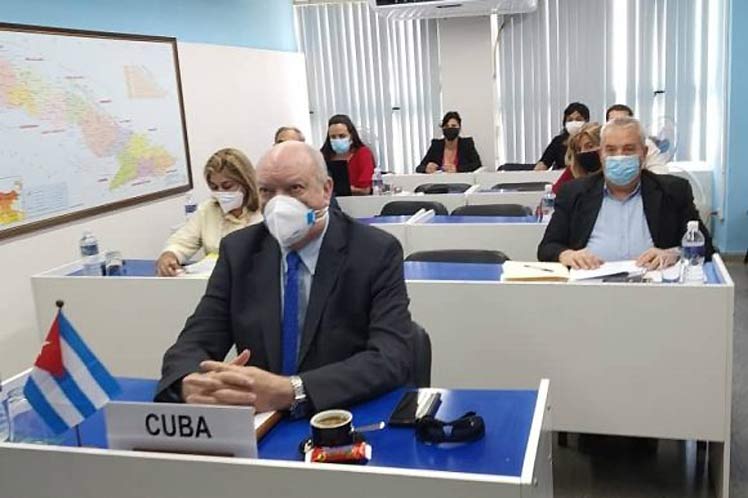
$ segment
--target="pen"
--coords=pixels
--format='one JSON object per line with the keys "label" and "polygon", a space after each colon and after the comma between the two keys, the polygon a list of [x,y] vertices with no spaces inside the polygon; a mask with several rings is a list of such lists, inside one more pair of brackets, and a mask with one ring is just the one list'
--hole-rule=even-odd
{"label": "pen", "polygon": [[553,273],[553,270],[547,268],[539,267],[531,265],[523,264],[523,267],[530,269],[534,269],[536,270],[548,272]]}

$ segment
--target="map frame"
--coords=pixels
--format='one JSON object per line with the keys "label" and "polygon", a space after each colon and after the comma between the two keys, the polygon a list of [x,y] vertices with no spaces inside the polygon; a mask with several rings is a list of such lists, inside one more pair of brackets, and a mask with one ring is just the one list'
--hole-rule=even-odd
{"label": "map frame", "polygon": [[95,206],[81,208],[75,211],[16,225],[6,228],[0,228],[0,240],[6,239],[100,215],[188,192],[194,187],[182,88],[182,82],[179,61],[177,38],[173,37],[76,29],[0,22],[0,32],[7,31],[35,34],[70,36],[82,38],[107,39],[117,41],[129,41],[150,42],[160,44],[167,44],[171,46],[173,57],[173,68],[176,84],[175,92],[178,100],[185,160],[187,182],[184,184]]}

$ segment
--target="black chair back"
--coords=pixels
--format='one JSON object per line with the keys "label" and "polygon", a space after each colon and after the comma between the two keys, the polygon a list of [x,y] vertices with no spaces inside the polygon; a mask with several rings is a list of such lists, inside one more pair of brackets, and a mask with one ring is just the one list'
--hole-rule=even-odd
{"label": "black chair back", "polygon": [[454,249],[444,250],[420,251],[410,254],[404,261],[423,262],[465,263],[501,264],[510,259],[503,252],[495,250]]}
{"label": "black chair back", "polygon": [[421,209],[433,209],[436,215],[449,215],[447,208],[442,203],[434,201],[390,201],[381,208],[380,216],[402,216],[413,215]]}
{"label": "black chair back", "polygon": [[519,163],[506,163],[498,166],[498,171],[531,171],[535,169],[535,164]]}
{"label": "black chair back", "polygon": [[423,327],[414,321],[412,321],[411,326],[413,337],[412,351],[413,355],[411,376],[409,384],[413,387],[431,387],[432,350],[430,337]]}
{"label": "black chair back", "polygon": [[544,191],[546,185],[553,185],[549,182],[520,182],[518,183],[500,183],[496,184],[491,187],[491,191],[504,191],[527,192]]}
{"label": "black chair back", "polygon": [[426,183],[418,186],[415,190],[416,193],[435,194],[458,193],[463,193],[473,186],[465,183]]}
{"label": "black chair back", "polygon": [[454,209],[451,214],[457,216],[502,216],[515,217],[528,216],[534,214],[531,208],[517,204],[484,204],[482,205],[471,205],[461,206]]}

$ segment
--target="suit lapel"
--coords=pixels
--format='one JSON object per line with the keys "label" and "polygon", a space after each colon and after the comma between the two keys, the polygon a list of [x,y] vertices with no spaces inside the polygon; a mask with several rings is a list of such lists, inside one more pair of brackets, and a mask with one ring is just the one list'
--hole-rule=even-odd
{"label": "suit lapel", "polygon": [[270,371],[277,372],[281,371],[281,347],[280,342],[281,338],[280,267],[280,249],[274,239],[268,234],[260,250],[254,256],[254,261],[250,268],[251,274],[247,276],[254,282],[254,293],[256,307],[260,315],[261,327],[267,354],[267,358]]}
{"label": "suit lapel", "polygon": [[581,244],[581,248],[586,246],[592,232],[602,205],[603,195],[603,178],[601,174],[590,186],[579,201],[579,232]]}
{"label": "suit lapel", "polygon": [[340,219],[338,215],[331,211],[328,229],[322,244],[313,280],[305,318],[301,344],[298,361],[298,365],[302,365],[305,357],[309,350],[319,327],[320,320],[329,296],[337,281],[345,262],[346,236],[345,232],[346,228],[344,220]]}
{"label": "suit lapel", "polygon": [[643,207],[651,236],[655,246],[659,246],[659,215],[661,211],[662,197],[662,193],[654,179],[650,177],[648,173],[644,170],[641,177],[641,191]]}

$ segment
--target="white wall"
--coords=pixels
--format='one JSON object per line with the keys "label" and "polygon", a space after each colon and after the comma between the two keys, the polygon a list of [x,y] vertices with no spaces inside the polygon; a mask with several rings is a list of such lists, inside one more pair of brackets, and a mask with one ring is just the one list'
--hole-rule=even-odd
{"label": "white wall", "polygon": [[[278,125],[296,125],[308,135],[310,128],[304,59],[302,54],[203,44],[179,43],[179,52],[190,152],[197,198],[202,200],[208,193],[202,177],[202,167],[209,156],[217,149],[230,146],[242,149],[254,163],[272,143],[273,134]],[[126,258],[156,258],[173,226],[182,220],[183,196],[177,196],[19,237],[0,242],[0,374],[6,376],[31,366],[38,352],[40,334],[36,324],[29,276],[77,259],[78,240],[83,229],[90,229],[96,234],[103,249],[119,249]],[[138,313],[127,304],[122,302],[122,313]],[[38,324],[44,336],[49,324]]]}
{"label": "white wall", "polygon": [[459,112],[463,121],[463,135],[473,136],[483,164],[487,169],[494,170],[496,161],[496,139],[494,118],[496,105],[493,75],[493,60],[490,16],[451,18],[440,20],[439,29],[440,47],[440,64],[443,108],[445,112],[454,110]]}

